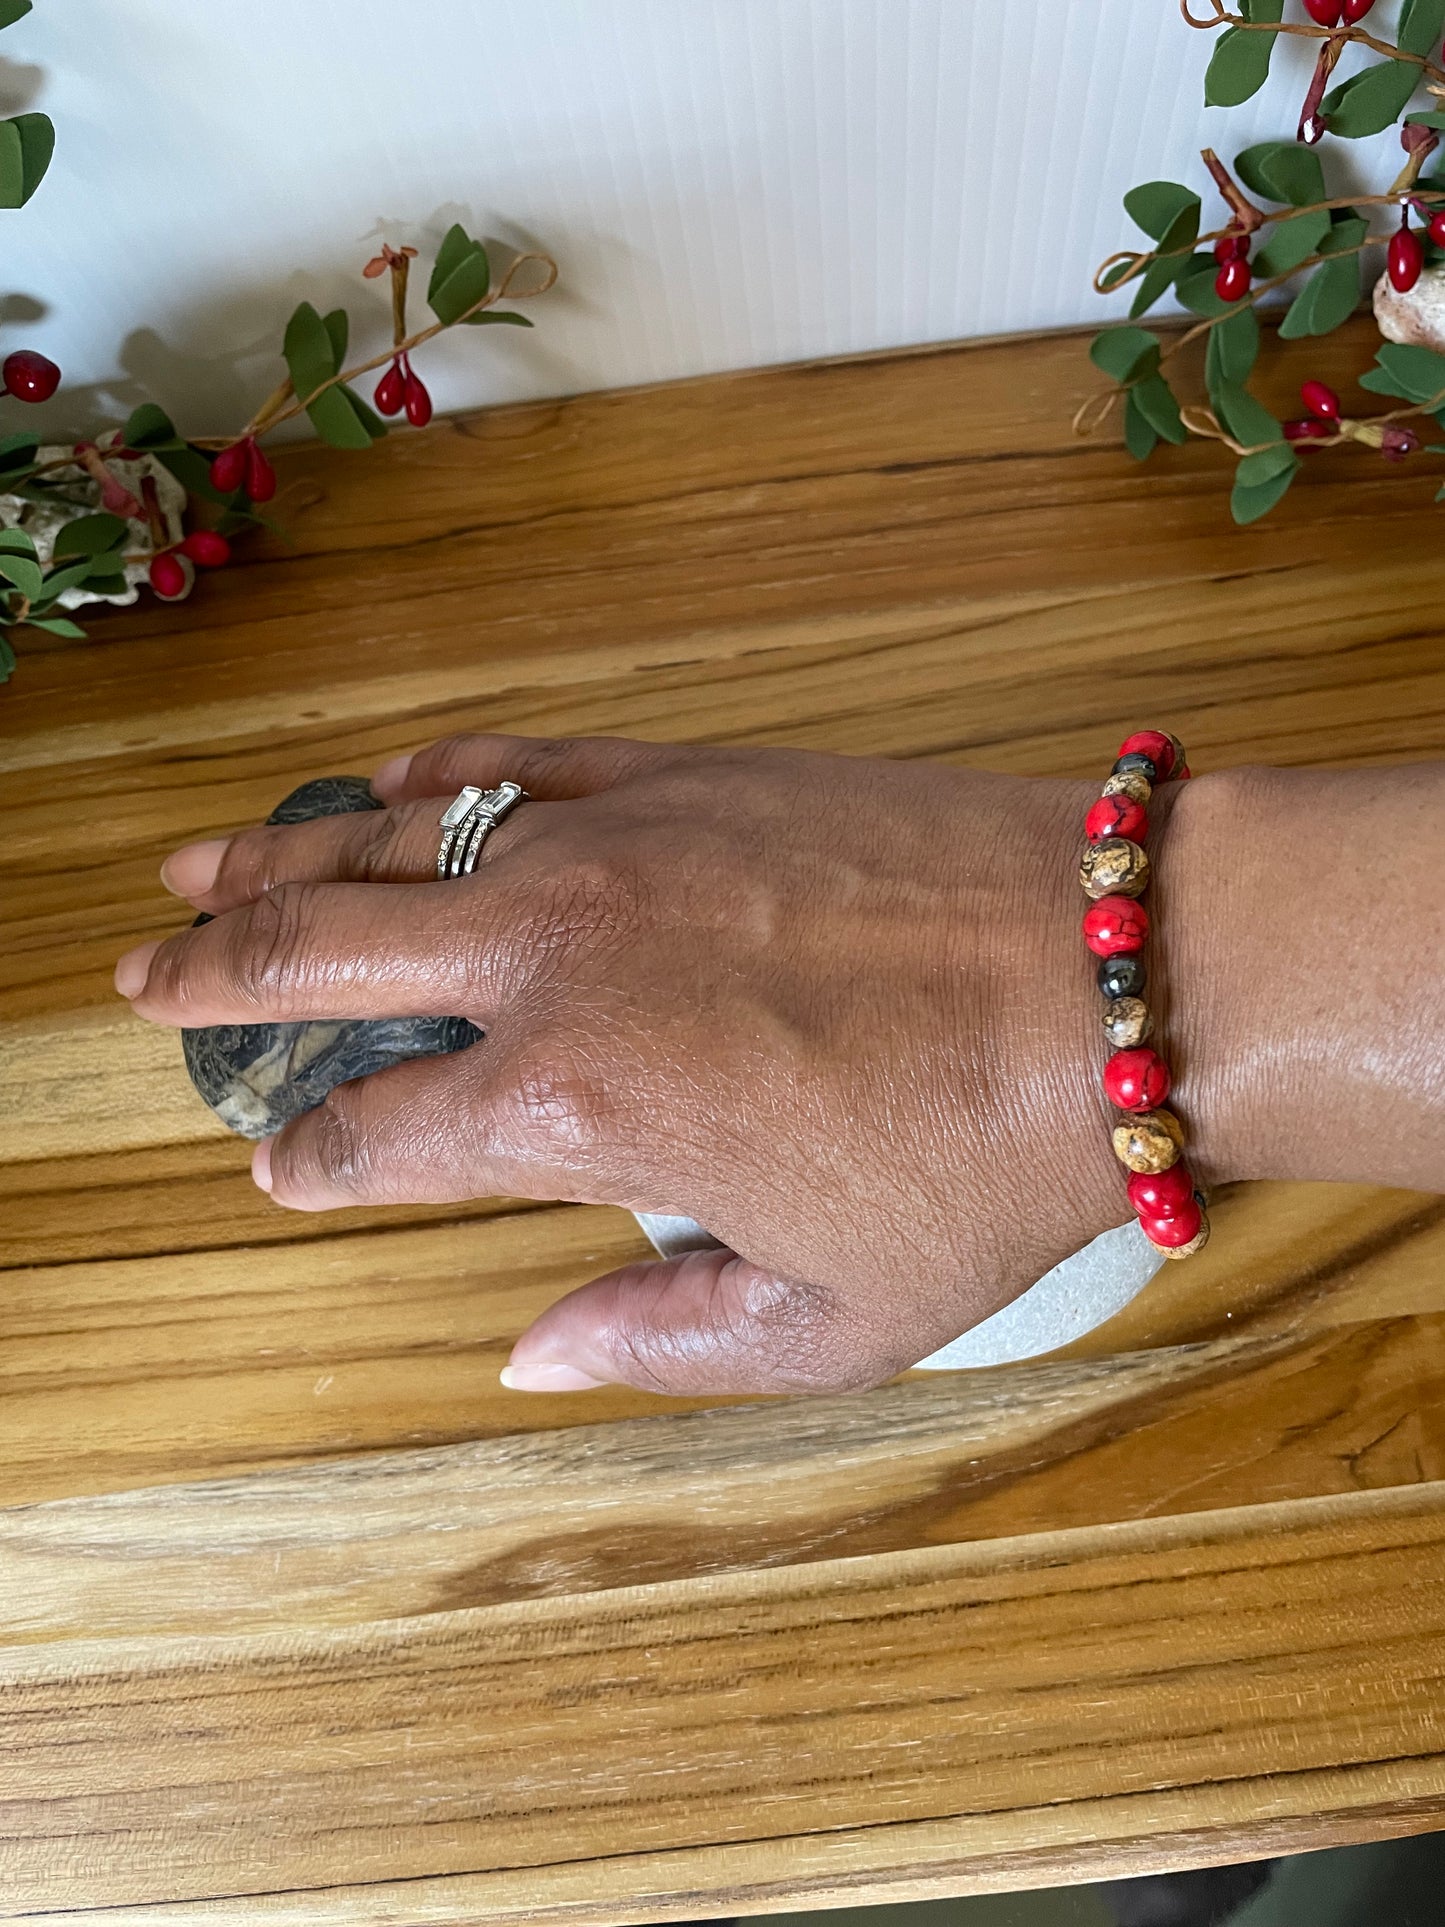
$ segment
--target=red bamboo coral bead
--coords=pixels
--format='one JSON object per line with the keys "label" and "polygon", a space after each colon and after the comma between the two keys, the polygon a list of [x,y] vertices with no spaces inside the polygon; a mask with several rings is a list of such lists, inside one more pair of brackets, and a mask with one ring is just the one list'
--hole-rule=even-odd
{"label": "red bamboo coral bead", "polygon": [[1103,1074],[1104,1092],[1117,1109],[1128,1111],[1145,1111],[1157,1109],[1167,1101],[1171,1082],[1168,1067],[1160,1056],[1147,1045],[1117,1052],[1106,1063]]}
{"label": "red bamboo coral bead", "polygon": [[1174,741],[1167,733],[1153,730],[1141,730],[1127,737],[1118,752],[1119,756],[1136,753],[1147,755],[1155,765],[1159,782],[1165,781],[1171,775],[1175,758]]}
{"label": "red bamboo coral bead", "polygon": [[1097,900],[1086,912],[1082,921],[1083,934],[1089,949],[1102,958],[1141,951],[1148,934],[1148,916],[1142,905],[1132,899],[1117,895],[1110,895]]}
{"label": "red bamboo coral bead", "polygon": [[1140,1219],[1141,1226],[1151,1243],[1164,1248],[1175,1248],[1190,1244],[1202,1228],[1203,1216],[1197,1201],[1191,1198],[1186,1206],[1178,1215],[1171,1217],[1144,1217]]}
{"label": "red bamboo coral bead", "polygon": [[1130,1204],[1141,1218],[1169,1218],[1177,1216],[1194,1201],[1194,1179],[1182,1160],[1158,1173],[1130,1172],[1126,1186]]}
{"label": "red bamboo coral bead", "polygon": [[1092,843],[1119,837],[1138,843],[1147,832],[1147,813],[1143,805],[1129,795],[1116,794],[1101,797],[1092,805],[1086,817],[1085,827],[1087,839]]}

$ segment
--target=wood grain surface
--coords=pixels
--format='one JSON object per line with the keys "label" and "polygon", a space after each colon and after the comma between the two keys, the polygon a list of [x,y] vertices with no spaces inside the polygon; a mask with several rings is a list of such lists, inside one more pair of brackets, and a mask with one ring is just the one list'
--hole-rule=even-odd
{"label": "wood grain surface", "polygon": [[[1268,522],[1236,531],[1213,450],[1173,450],[1144,469],[1067,426],[1092,377],[1077,337],[1046,337],[756,373],[482,413],[391,440],[365,459],[300,448],[282,457],[286,543],[268,537],[181,607],[106,615],[83,645],[30,641],[0,711],[0,1917],[181,1923],[639,1922],[1069,1880],[1445,1825],[1445,1201],[1360,1187],[1240,1186],[1219,1200],[1211,1249],[1163,1275],[1111,1324],[1052,1360],[816,1401],[661,1401],[623,1390],[523,1399],[496,1383],[510,1341],[552,1298],[644,1247],[625,1213],[507,1201],[312,1216],[273,1209],[184,1079],[174,1038],[134,1021],[109,989],[118,950],[179,922],[155,870],[176,842],[253,821],[306,776],[355,769],[455,727],[799,744],[1042,773],[1096,773],[1128,727],[1161,718],[1189,743],[1193,765],[1383,761],[1445,750],[1438,518],[1426,476],[1347,454],[1321,456]],[[1312,370],[1341,386],[1369,357],[1348,331],[1319,344]]]}

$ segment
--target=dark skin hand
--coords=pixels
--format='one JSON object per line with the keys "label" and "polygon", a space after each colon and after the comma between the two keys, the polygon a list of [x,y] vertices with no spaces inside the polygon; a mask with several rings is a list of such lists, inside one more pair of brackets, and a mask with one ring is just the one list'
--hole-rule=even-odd
{"label": "dark skin hand", "polygon": [[[892,1376],[995,1310],[1100,1231],[1130,1217],[1098,1079],[1105,1054],[1076,874],[1083,818],[1097,786],[796,752],[479,736],[447,740],[376,774],[388,811],[243,832],[173,854],[164,880],[215,921],[122,958],[116,982],[143,1018],[174,1025],[437,1013],[469,1016],[487,1037],[458,1056],[408,1063],[349,1085],[256,1150],[255,1176],[278,1204],[300,1209],[497,1195],[602,1202],[697,1217],[730,1249],[623,1267],[552,1306],[515,1346],[508,1382],[548,1390],[612,1381],[670,1393],[864,1388]],[[1347,1177],[1445,1190],[1445,1013],[1441,991],[1445,765],[1331,773],[1235,771],[1159,788],[1150,806],[1150,999],[1199,1177]],[[436,881],[437,818],[458,788],[510,778],[531,793],[488,837],[474,877]]]}

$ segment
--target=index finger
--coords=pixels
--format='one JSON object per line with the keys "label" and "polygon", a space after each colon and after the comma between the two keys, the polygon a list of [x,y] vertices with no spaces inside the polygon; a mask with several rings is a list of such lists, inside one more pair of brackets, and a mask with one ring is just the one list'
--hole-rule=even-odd
{"label": "index finger", "polygon": [[476,734],[447,737],[409,756],[397,757],[382,765],[370,779],[374,793],[388,804],[454,793],[467,784],[489,789],[504,781],[518,782],[532,797],[560,802],[599,793],[643,771],[661,768],[682,754],[676,747],[611,737],[545,739],[499,734]]}

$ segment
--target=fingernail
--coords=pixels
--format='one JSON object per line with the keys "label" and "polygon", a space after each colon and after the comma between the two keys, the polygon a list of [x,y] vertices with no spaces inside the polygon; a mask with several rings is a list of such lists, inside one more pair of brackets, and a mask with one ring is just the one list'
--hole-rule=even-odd
{"label": "fingernail", "polygon": [[161,866],[160,879],[164,887],[173,894],[188,899],[208,893],[213,887],[223,858],[229,844],[229,838],[202,841],[184,846],[168,856]]}
{"label": "fingernail", "polygon": [[148,978],[150,963],[162,944],[159,939],[133,948],[122,956],[115,967],[114,980],[116,990],[128,999],[134,998],[143,990]]}
{"label": "fingernail", "polygon": [[508,1365],[501,1370],[500,1379],[503,1386],[517,1391],[546,1392],[577,1391],[595,1388],[608,1382],[590,1376],[568,1365],[559,1363],[539,1363],[528,1365]]}
{"label": "fingernail", "polygon": [[252,1155],[252,1172],[253,1180],[260,1189],[269,1194],[272,1189],[271,1155],[273,1138],[266,1138],[257,1143]]}
{"label": "fingernail", "polygon": [[401,789],[405,782],[413,759],[411,755],[403,755],[387,760],[376,770],[371,779],[371,786],[375,794],[384,798],[387,793]]}

